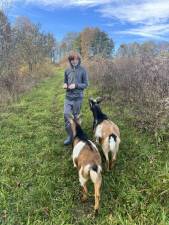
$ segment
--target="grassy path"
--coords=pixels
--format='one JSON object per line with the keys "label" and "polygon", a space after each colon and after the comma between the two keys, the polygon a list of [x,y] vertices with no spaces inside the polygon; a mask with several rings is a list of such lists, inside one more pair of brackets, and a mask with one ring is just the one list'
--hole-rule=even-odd
{"label": "grassy path", "polygon": [[[83,205],[80,201],[80,192],[77,171],[72,167],[71,152],[70,146],[66,148],[62,145],[65,135],[63,121],[63,107],[64,93],[61,88],[62,84],[62,70],[58,70],[57,75],[41,84],[38,88],[33,89],[31,93],[27,94],[17,103],[12,105],[0,115],[0,220],[0,224],[18,225],[22,224],[37,225],[52,225],[97,224],[102,225],[111,224],[116,225],[127,224],[164,225],[169,224],[169,167],[168,163],[169,157],[168,145],[166,144],[157,149],[156,147],[146,135],[143,136],[127,125],[124,118],[120,116],[119,110],[105,107],[105,110],[120,127],[122,135],[122,141],[116,166],[112,172],[104,174],[103,181],[100,215],[95,219],[92,213],[93,200],[92,189],[92,185],[89,185],[90,195],[88,202]],[[82,110],[83,116],[83,126],[90,137],[92,137],[91,129],[92,125],[92,121],[86,97]],[[89,89],[86,93],[87,97],[95,92]]]}

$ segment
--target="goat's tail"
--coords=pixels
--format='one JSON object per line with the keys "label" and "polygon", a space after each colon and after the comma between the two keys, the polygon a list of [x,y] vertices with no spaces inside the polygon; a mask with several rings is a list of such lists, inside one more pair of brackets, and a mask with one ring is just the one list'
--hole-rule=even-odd
{"label": "goat's tail", "polygon": [[100,165],[95,164],[91,165],[89,164],[84,167],[84,172],[85,174],[89,174],[90,177],[93,183],[95,183],[101,178],[101,174],[102,168]]}
{"label": "goat's tail", "polygon": [[113,153],[117,153],[120,141],[120,139],[117,135],[113,134],[112,133],[109,137],[109,139],[110,151],[115,152]]}

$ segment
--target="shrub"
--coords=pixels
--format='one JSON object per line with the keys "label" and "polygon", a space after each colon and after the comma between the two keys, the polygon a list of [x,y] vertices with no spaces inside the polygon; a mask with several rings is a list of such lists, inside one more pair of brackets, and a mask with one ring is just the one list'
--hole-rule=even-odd
{"label": "shrub", "polygon": [[102,58],[98,58],[92,61],[86,63],[90,75],[90,79],[100,90],[102,96],[108,99],[113,105],[116,101],[121,108],[124,112],[127,108],[134,119],[135,123],[134,124],[143,129],[147,130],[156,134],[159,129],[167,129],[169,102],[169,58],[157,56],[158,57],[136,57],[130,58],[126,57],[116,58],[112,60],[107,60]]}

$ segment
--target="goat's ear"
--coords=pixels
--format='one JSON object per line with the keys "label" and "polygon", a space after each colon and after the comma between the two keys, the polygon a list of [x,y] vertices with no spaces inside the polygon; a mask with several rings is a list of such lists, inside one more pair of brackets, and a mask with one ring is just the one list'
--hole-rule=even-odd
{"label": "goat's ear", "polygon": [[73,137],[75,137],[76,133],[76,127],[74,119],[71,117],[70,116],[69,120],[71,128],[73,133]]}
{"label": "goat's ear", "polygon": [[89,100],[89,102],[93,102],[95,100],[91,97],[87,100]]}
{"label": "goat's ear", "polygon": [[71,117],[68,119],[71,125],[71,127],[74,123],[74,119]]}
{"label": "goat's ear", "polygon": [[74,120],[74,117],[71,113],[70,115],[70,119]]}
{"label": "goat's ear", "polygon": [[94,102],[94,100],[91,96],[89,99],[89,103],[90,109],[91,109]]}
{"label": "goat's ear", "polygon": [[103,100],[103,98],[101,97],[97,97],[96,100],[97,104],[101,103]]}
{"label": "goat's ear", "polygon": [[82,115],[80,113],[76,119],[76,121],[80,126],[82,122]]}
{"label": "goat's ear", "polygon": [[74,124],[74,116],[71,114],[70,113],[69,122],[72,124]]}
{"label": "goat's ear", "polygon": [[79,114],[78,117],[78,119],[82,119],[82,114]]}

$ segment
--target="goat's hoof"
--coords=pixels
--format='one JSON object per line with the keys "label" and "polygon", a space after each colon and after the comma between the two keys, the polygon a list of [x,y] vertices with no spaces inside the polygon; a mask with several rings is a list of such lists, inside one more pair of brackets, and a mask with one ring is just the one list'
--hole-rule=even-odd
{"label": "goat's hoof", "polygon": [[109,171],[113,169],[112,168],[115,166],[111,165],[109,167]]}
{"label": "goat's hoof", "polygon": [[110,164],[109,169],[112,170],[115,166],[115,161],[114,161]]}
{"label": "goat's hoof", "polygon": [[114,165],[113,165],[109,167],[109,171],[113,169]]}
{"label": "goat's hoof", "polygon": [[106,172],[109,172],[110,170],[109,166],[106,166],[105,168]]}
{"label": "goat's hoof", "polygon": [[95,217],[98,216],[98,209],[95,209],[94,213]]}
{"label": "goat's hoof", "polygon": [[87,200],[87,196],[82,196],[81,199],[81,200],[84,204]]}

